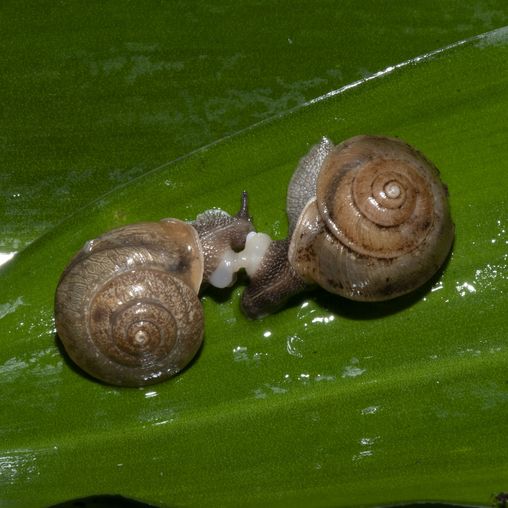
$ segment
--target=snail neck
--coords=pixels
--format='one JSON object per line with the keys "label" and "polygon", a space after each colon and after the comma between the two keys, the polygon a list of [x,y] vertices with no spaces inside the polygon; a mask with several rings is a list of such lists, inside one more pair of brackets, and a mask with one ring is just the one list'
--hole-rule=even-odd
{"label": "snail neck", "polygon": [[269,235],[263,233],[251,232],[246,236],[245,246],[243,250],[236,252],[229,248],[224,251],[221,259],[215,270],[211,274],[208,278],[208,282],[214,286],[220,288],[228,287],[234,283],[236,274],[240,269],[244,269],[250,278],[257,272],[264,257],[272,241]]}
{"label": "snail neck", "polygon": [[241,298],[241,308],[249,318],[259,318],[274,312],[282,306],[288,298],[306,289],[308,285],[293,268],[288,257],[289,239],[272,241],[269,246],[264,257],[255,273],[251,276],[250,281]]}

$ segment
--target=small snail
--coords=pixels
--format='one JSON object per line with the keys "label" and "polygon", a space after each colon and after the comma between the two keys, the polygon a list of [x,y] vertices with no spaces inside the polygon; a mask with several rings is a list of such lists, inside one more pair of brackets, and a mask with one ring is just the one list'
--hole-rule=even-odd
{"label": "small snail", "polygon": [[88,243],[77,253],[61,276],[55,296],[55,317],[57,332],[66,350],[75,363],[92,376],[113,385],[140,386],[158,382],[176,374],[188,364],[197,352],[202,342],[204,326],[203,310],[197,294],[203,285],[209,283],[222,287],[232,284],[237,270],[244,267],[248,273],[254,273],[260,260],[257,234],[253,230],[247,207],[247,196],[244,192],[241,210],[234,217],[221,210],[210,210],[201,214],[191,223],[173,219],[127,225],[111,231]]}
{"label": "small snail", "polygon": [[440,180],[438,170],[422,154],[399,139],[373,136],[356,136],[336,146],[325,137],[301,160],[289,184],[287,200],[289,239],[269,242],[259,270],[254,274],[242,297],[242,308],[249,317],[260,317],[274,310],[289,297],[316,283],[328,291],[354,300],[375,301],[390,299],[413,291],[431,278],[444,262],[451,248],[454,232],[447,200],[447,189]]}

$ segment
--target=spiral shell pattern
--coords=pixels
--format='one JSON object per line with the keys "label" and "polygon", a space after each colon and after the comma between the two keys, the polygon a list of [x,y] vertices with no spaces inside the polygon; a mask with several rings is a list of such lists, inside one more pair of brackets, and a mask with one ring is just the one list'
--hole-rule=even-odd
{"label": "spiral shell pattern", "polygon": [[358,136],[338,145],[325,161],[317,182],[317,203],[322,217],[330,230],[340,241],[358,254],[383,258],[394,258],[411,251],[424,241],[431,229],[436,216],[434,212],[436,196],[445,197],[444,189],[439,180],[437,169],[418,152],[407,144],[395,138]]}
{"label": "spiral shell pattern", "polygon": [[306,283],[316,283],[328,291],[356,300],[373,301],[390,299],[412,291],[428,281],[445,261],[453,242],[454,228],[448,207],[447,190],[440,180],[438,170],[420,153],[399,139],[373,136],[358,136],[345,141],[331,150],[323,162],[316,181],[316,196],[308,202],[302,211],[290,243],[288,255],[292,266]]}
{"label": "spiral shell pattern", "polygon": [[113,385],[138,386],[155,383],[174,375],[186,366],[198,351],[202,341],[204,325],[203,311],[197,295],[200,286],[203,263],[196,234],[191,226],[179,221],[162,221],[158,223],[135,224],[112,231],[87,244],[76,256],[62,276],[56,295],[56,320],[57,332],[69,355],[77,365],[96,378]]}

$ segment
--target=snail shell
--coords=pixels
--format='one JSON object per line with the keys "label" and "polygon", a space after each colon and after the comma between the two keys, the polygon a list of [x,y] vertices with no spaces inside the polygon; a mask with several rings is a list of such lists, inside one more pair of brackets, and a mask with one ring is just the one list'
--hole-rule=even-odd
{"label": "snail shell", "polygon": [[134,224],[113,230],[90,242],[76,255],[62,275],[56,292],[55,315],[57,332],[69,355],[82,369],[104,382],[116,385],[137,386],[158,382],[177,373],[187,365],[199,349],[203,338],[204,320],[202,308],[197,295],[202,279],[204,263],[196,230],[190,225],[178,220],[170,219],[159,222]]}
{"label": "snail shell", "polygon": [[413,291],[431,278],[445,261],[453,241],[454,231],[447,200],[447,189],[440,180],[438,169],[419,152],[399,139],[373,136],[356,136],[336,146],[325,137],[301,160],[289,184],[287,202],[290,238],[271,242],[258,273],[253,276],[242,298],[242,307],[249,317],[259,317],[276,309],[289,297],[312,285],[319,285],[328,291],[354,300],[365,301],[387,300]]}
{"label": "snail shell", "polygon": [[[419,287],[432,277],[443,263],[451,248],[454,230],[447,201],[447,190],[440,180],[438,170],[420,153],[399,139],[369,136],[359,136],[350,139],[331,149],[323,161],[315,182],[316,194],[305,205],[295,225],[288,253],[290,263],[305,282],[318,284],[328,291],[354,300],[371,301],[390,299],[407,293]],[[294,179],[289,188],[293,192],[302,185]]]}

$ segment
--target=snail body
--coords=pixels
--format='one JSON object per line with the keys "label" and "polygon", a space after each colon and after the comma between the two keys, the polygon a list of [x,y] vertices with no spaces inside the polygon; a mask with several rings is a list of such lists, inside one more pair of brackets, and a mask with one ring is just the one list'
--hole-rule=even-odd
{"label": "snail body", "polygon": [[[204,316],[198,293],[216,271],[224,257],[231,258],[233,252],[243,250],[249,235],[249,250],[257,242],[247,210],[246,194],[241,209],[234,217],[220,210],[210,210],[200,215],[191,223],[173,219],[129,225],[115,229],[87,242],[71,261],[60,278],[55,297],[55,319],[58,336],[72,360],[90,375],[109,384],[128,386],[140,386],[159,382],[178,373],[191,361],[201,346],[204,329]],[[238,263],[219,279],[224,287],[234,281],[235,271],[242,267],[242,263]]]}
{"label": "snail body", "polygon": [[[290,235],[288,239],[274,242],[267,252],[259,272],[243,296],[242,305],[248,316],[258,317],[269,312],[290,296],[312,285],[318,285],[330,292],[353,300],[366,301],[386,300],[409,293],[429,280],[445,261],[453,241],[454,231],[447,200],[447,190],[440,180],[438,170],[419,152],[399,139],[373,136],[356,136],[336,146],[325,138],[301,160],[289,184],[287,202]],[[286,252],[285,263],[281,259],[277,251]]]}

